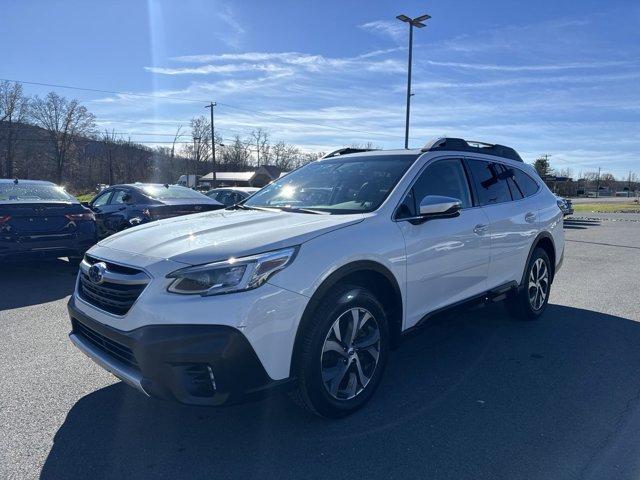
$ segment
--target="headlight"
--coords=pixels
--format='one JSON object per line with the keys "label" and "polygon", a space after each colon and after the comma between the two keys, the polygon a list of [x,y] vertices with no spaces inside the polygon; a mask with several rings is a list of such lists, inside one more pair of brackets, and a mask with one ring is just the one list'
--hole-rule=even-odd
{"label": "headlight", "polygon": [[228,293],[253,289],[258,287],[265,283],[270,276],[288,266],[292,262],[297,250],[296,246],[280,250],[236,259],[232,258],[225,261],[184,268],[171,273],[166,277],[175,279],[168,287],[169,292],[181,294],[199,294],[204,296]]}

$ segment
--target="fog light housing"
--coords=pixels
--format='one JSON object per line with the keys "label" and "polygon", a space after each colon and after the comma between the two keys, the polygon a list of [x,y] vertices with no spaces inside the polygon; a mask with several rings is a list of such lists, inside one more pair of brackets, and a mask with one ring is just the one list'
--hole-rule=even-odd
{"label": "fog light housing", "polygon": [[175,367],[181,370],[184,388],[191,395],[197,397],[212,397],[216,392],[216,385],[214,373],[212,367],[208,364],[187,364]]}

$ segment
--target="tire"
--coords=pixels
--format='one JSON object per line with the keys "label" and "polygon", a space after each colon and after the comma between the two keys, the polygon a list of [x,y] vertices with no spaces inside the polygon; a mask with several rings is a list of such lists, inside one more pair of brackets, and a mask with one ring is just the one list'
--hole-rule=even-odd
{"label": "tire", "polygon": [[[315,414],[329,418],[340,418],[355,412],[366,404],[380,383],[386,365],[389,349],[389,326],[383,307],[371,292],[362,287],[351,285],[339,285],[323,298],[312,319],[301,333],[294,367],[295,387],[290,396],[298,405]],[[357,317],[359,328],[353,338],[350,333]]]}
{"label": "tire", "polygon": [[552,269],[550,260],[545,250],[541,248],[536,248],[528,261],[526,272],[523,283],[518,290],[517,294],[507,300],[506,304],[509,312],[513,317],[523,320],[534,320],[539,318],[545,311],[548,303],[552,280]]}

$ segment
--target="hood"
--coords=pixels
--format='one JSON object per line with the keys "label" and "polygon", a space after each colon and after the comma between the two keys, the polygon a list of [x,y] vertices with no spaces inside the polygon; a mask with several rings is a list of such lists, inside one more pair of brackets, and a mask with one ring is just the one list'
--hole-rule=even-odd
{"label": "hood", "polygon": [[361,222],[365,216],[360,214],[352,215],[321,215],[285,212],[272,212],[252,210],[219,210],[194,215],[190,215],[152,222],[120,232],[101,241],[98,245],[135,254],[165,259],[192,265],[223,260],[233,257],[240,257],[301,244],[313,238],[336,229]]}

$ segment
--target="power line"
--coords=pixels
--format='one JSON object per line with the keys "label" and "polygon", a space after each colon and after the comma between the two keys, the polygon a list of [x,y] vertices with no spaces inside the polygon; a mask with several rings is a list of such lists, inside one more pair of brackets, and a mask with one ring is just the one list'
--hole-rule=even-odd
{"label": "power line", "polygon": [[[187,102],[208,103],[211,101],[171,96],[164,96],[117,91],[82,87],[67,85],[38,82],[25,81],[12,79],[0,78],[0,81],[6,81],[39,86],[44,86],[56,88],[61,88],[107,94],[133,96],[145,98],[151,98],[163,100],[178,100]],[[233,109],[250,113],[254,115],[277,118],[286,120],[301,124],[306,124],[322,128],[339,131],[343,131],[390,138],[404,138],[398,135],[367,131],[329,125],[306,121],[302,121],[298,119],[278,114],[240,107],[226,103],[222,103],[218,102],[218,105]]]}

